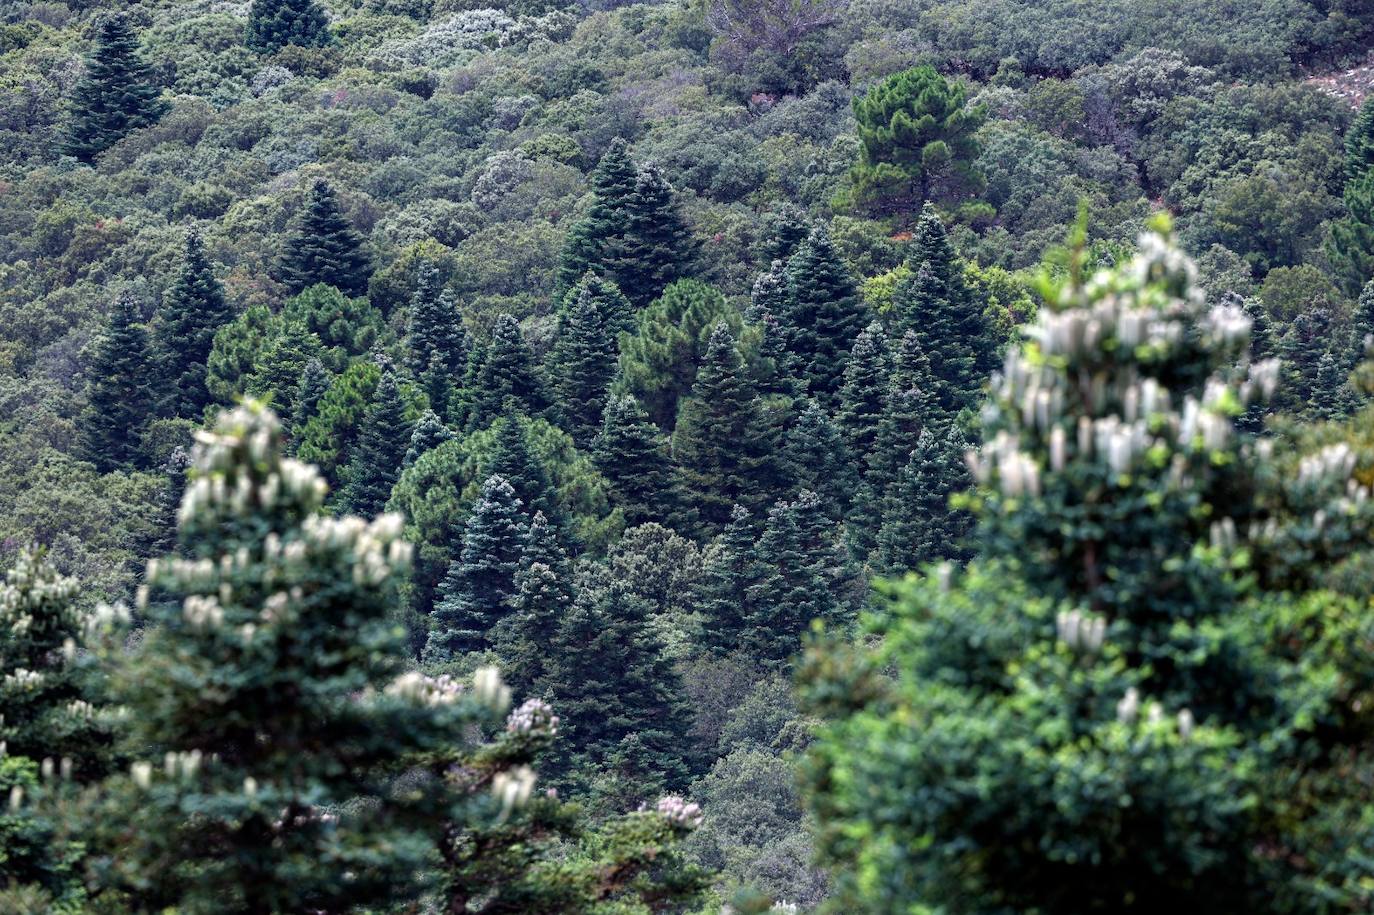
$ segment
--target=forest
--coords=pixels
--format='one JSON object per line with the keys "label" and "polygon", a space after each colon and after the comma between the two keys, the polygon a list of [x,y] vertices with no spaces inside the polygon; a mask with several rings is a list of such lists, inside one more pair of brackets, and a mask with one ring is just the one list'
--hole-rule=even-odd
{"label": "forest", "polygon": [[0,0],[0,912],[4,915],[1068,915],[1196,912],[1337,915],[1374,910],[1374,1],[1343,0]]}

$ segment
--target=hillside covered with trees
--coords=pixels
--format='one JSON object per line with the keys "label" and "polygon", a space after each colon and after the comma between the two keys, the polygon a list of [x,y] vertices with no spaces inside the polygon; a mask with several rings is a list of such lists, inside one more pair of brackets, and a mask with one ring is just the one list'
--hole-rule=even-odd
{"label": "hillside covered with trees", "polygon": [[1341,915],[1374,909],[1374,101],[1356,110],[1323,79],[1374,50],[1374,7],[1360,0],[1044,0],[508,0],[259,0],[88,4],[0,3],[0,913],[589,915],[823,913],[943,915],[1223,912]]}

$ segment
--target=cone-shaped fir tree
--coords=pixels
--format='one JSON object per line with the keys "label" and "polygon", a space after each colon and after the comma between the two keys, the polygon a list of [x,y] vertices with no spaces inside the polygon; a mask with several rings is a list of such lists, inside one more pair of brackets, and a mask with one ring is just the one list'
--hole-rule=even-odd
{"label": "cone-shaped fir tree", "polygon": [[672,282],[691,272],[696,256],[697,244],[677,205],[673,189],[660,170],[652,165],[639,169],[632,189],[624,203],[625,225],[621,235],[607,239],[601,267],[614,279],[625,296],[636,307],[643,307],[655,298]]}
{"label": "cone-shaped fir tree", "polygon": [[478,355],[480,361],[466,387],[471,400],[467,420],[468,430],[485,428],[503,415],[512,401],[521,412],[534,416],[542,414],[549,406],[550,400],[542,375],[514,317],[504,314],[497,318],[489,338]]}
{"label": "cone-shaped fir tree", "polygon": [[105,331],[97,340],[89,369],[88,406],[81,423],[83,457],[102,472],[136,465],[140,458],[140,431],[150,412],[148,337],[142,325],[137,302],[126,296],[120,296],[114,303]]}
{"label": "cone-shaped fir tree", "polygon": [[757,557],[758,525],[748,511],[737,504],[732,510],[729,522],[706,550],[697,599],[703,615],[702,634],[703,644],[717,652],[725,654],[740,651],[752,624],[752,598],[758,595],[755,586],[765,572]]}
{"label": "cone-shaped fir tree", "polygon": [[578,295],[563,310],[558,320],[557,338],[549,357],[549,375],[564,425],[580,446],[586,446],[596,434],[602,419],[611,380],[615,372],[618,352],[613,332],[607,317],[600,310],[591,286],[582,284]]}
{"label": "cone-shaped fir tree", "polygon": [[332,377],[319,358],[312,358],[305,363],[296,387],[290,428],[293,436],[299,436],[309,421],[317,414],[320,404],[332,382]]}
{"label": "cone-shaped fir tree", "polygon": [[580,298],[585,295],[590,297],[609,329],[613,340],[623,333],[631,331],[634,326],[634,308],[615,282],[589,270],[568,291],[562,299],[561,308],[565,312]]}
{"label": "cone-shaped fir tree", "polygon": [[393,372],[387,370],[383,374],[374,392],[342,476],[344,483],[338,500],[345,511],[366,516],[377,514],[384,508],[402,468],[403,461],[411,440],[412,428]]}
{"label": "cone-shaped fir tree", "polygon": [[600,273],[609,241],[623,235],[628,222],[627,202],[635,187],[638,170],[629,153],[628,145],[622,138],[615,138],[590,176],[592,203],[586,215],[571,227],[562,255],[559,273],[560,287],[570,289],[589,269]]}
{"label": "cone-shaped fir tree", "polygon": [[783,459],[786,475],[791,482],[794,494],[804,490],[815,492],[820,498],[828,516],[836,520],[844,516],[858,482],[853,459],[841,430],[814,400],[807,400],[787,436]]}
{"label": "cone-shaped fir tree", "polygon": [[467,365],[471,346],[459,308],[451,293],[443,283],[437,269],[425,263],[420,269],[415,292],[411,299],[407,343],[407,362],[413,374],[422,380],[429,396],[431,406],[436,412],[445,410],[450,386],[454,380],[462,377]]}
{"label": "cone-shaped fir tree", "polygon": [[787,263],[788,299],[786,313],[779,315],[788,333],[789,348],[796,359],[799,373],[808,381],[810,394],[828,406],[840,389],[847,356],[866,321],[865,307],[858,295],[855,282],[824,227],[817,227]]}
{"label": "cone-shaped fir tree", "polygon": [[561,532],[568,530],[567,518],[545,462],[532,452],[530,441],[530,421],[512,410],[497,424],[495,443],[483,469],[484,476],[499,475],[509,483],[528,513],[542,512],[550,524]]}
{"label": "cone-shaped fir tree", "polygon": [[668,523],[680,508],[677,473],[669,458],[667,440],[634,398],[627,395],[611,395],[605,410],[602,428],[592,443],[591,457],[596,467],[611,487],[612,504],[622,510],[627,528],[653,521]]}
{"label": "cone-shaped fir tree", "polygon": [[1331,224],[1327,255],[1345,291],[1352,296],[1357,295],[1366,283],[1374,278],[1374,170],[1368,170],[1347,181],[1343,193],[1345,215]]}
{"label": "cone-shaped fir tree", "polygon": [[211,400],[206,381],[207,365],[216,331],[234,317],[197,232],[193,231],[186,236],[184,259],[177,278],[165,297],[154,324],[154,344],[155,374],[163,411],[172,416],[199,420]]}
{"label": "cone-shaped fir tree", "polygon": [[982,558],[963,572],[947,567],[891,584],[872,653],[845,645],[818,650],[808,668],[810,708],[825,716],[805,767],[822,859],[836,876],[834,905],[847,911],[897,911],[967,899],[969,910],[1069,913],[1190,910],[1300,913],[1355,903],[1362,892],[1343,882],[1368,849],[1345,839],[1367,809],[1368,720],[1351,718],[1350,665],[1341,632],[1370,623],[1364,586],[1348,596],[1325,574],[1332,564],[1367,549],[1372,510],[1346,443],[1279,465],[1232,424],[1250,397],[1274,387],[1275,363],[1245,364],[1249,320],[1237,305],[1208,308],[1193,267],[1158,223],[1131,264],[1045,280],[1043,308],[1024,348],[1012,351],[983,414],[984,446],[974,460]]}
{"label": "cone-shaped fir tree", "polygon": [[316,284],[330,285],[349,296],[359,296],[366,292],[371,269],[366,255],[362,249],[362,238],[345,217],[338,204],[333,188],[324,180],[316,180],[307,193],[293,229],[285,245],[277,274],[290,295],[296,295]]}
{"label": "cone-shaped fir tree", "polygon": [[328,19],[322,7],[313,0],[253,0],[250,7],[247,34],[247,45],[251,50],[264,54],[274,53],[289,45],[304,47],[319,47],[329,43]]}
{"label": "cone-shaped fir tree", "polygon": [[138,55],[138,40],[126,16],[118,13],[102,17],[97,26],[95,46],[91,56],[87,59],[85,73],[73,94],[71,117],[63,147],[64,153],[85,161],[90,161],[133,130],[155,124],[168,107],[160,98],[160,90],[151,84],[148,69]]}
{"label": "cone-shaped fir tree", "polygon": [[1374,101],[1366,98],[1344,138],[1345,156],[1345,174],[1348,181],[1365,174],[1374,164]]}
{"label": "cone-shaped fir tree", "polygon": [[780,207],[767,215],[764,221],[764,234],[761,245],[764,262],[787,261],[808,236],[813,228],[805,213],[793,204],[784,202]]}
{"label": "cone-shaped fir tree", "polygon": [[559,770],[572,786],[585,786],[608,767],[634,791],[639,785],[670,786],[682,784],[689,772],[685,762],[689,716],[684,703],[681,682],[650,622],[647,602],[635,596],[628,583],[614,580],[603,570],[585,580],[554,641],[542,687],[555,700],[568,734],[567,747],[576,751],[561,755]]}
{"label": "cone-shaped fir tree", "polygon": [[874,447],[892,370],[892,362],[885,334],[880,324],[873,322],[857,338],[845,366],[842,386],[839,393],[837,420],[844,433],[852,458],[864,463]]}
{"label": "cone-shaped fir tree", "polygon": [[742,504],[747,508],[767,497],[766,484],[774,457],[771,430],[765,422],[759,398],[746,375],[733,335],[723,321],[712,333],[690,397],[682,406],[672,442],[673,456],[681,468],[685,496],[697,510],[701,535],[711,536],[728,522],[733,505]]}
{"label": "cone-shaped fir tree", "polygon": [[518,689],[531,689],[544,674],[547,659],[560,626],[573,601],[574,591],[571,567],[556,530],[541,512],[536,512],[529,525],[522,553],[514,576],[511,613],[494,625],[491,638],[510,683]]}
{"label": "cone-shaped fir tree", "polygon": [[452,562],[439,588],[440,598],[431,614],[430,632],[422,654],[427,661],[442,662],[488,647],[491,628],[514,610],[515,576],[525,547],[528,520],[511,484],[498,474],[486,480],[468,518],[459,557]]}
{"label": "cone-shaped fir tree", "polygon": [[967,444],[956,427],[939,437],[930,429],[923,431],[909,461],[886,494],[883,504],[882,525],[876,537],[877,567],[889,574],[898,575],[939,560],[961,560],[968,556],[967,538],[972,526],[972,515],[950,505],[951,495],[970,489],[972,482],[965,459]]}
{"label": "cone-shaped fir tree", "polygon": [[425,412],[416,424],[411,434],[410,440],[402,461],[402,470],[411,466],[422,456],[434,448],[454,438],[453,433],[432,410]]}
{"label": "cone-shaped fir tree", "polygon": [[320,512],[326,486],[314,469],[282,458],[276,416],[251,404],[225,413],[195,447],[191,481],[180,508],[181,557],[150,563],[147,583],[178,600],[145,608],[154,618],[137,649],[118,666],[116,699],[130,708],[128,745],[136,755],[156,747],[157,761],[135,760],[128,775],[111,782],[91,822],[110,832],[102,865],[109,884],[125,892],[140,911],[250,913],[385,907],[414,897],[414,882],[435,853],[435,841],[449,816],[462,817],[471,801],[438,797],[439,781],[394,792],[387,781],[412,756],[452,747],[479,718],[475,701],[408,673],[403,636],[393,622],[397,580],[407,569],[411,549],[402,541],[400,516],[332,518]]}

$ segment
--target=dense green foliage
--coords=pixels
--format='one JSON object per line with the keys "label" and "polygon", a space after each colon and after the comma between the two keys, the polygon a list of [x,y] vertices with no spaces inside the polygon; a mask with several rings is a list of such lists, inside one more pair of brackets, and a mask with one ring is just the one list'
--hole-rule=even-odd
{"label": "dense green foliage", "polygon": [[[236,5],[139,1],[113,9],[41,2],[0,7],[0,565],[18,569],[0,610],[60,621],[61,644],[0,632],[1,728],[0,806],[0,911],[450,913],[1058,912],[1192,910],[1343,913],[1370,908],[1370,623],[1365,489],[1374,482],[1368,399],[1374,392],[1374,106],[1361,107],[1374,11],[1361,1],[671,0],[661,3],[414,0],[256,0]],[[1166,213],[1178,231],[1170,244],[1140,232]],[[823,628],[795,693],[796,667],[813,626]],[[527,702],[511,712],[494,666]]]}

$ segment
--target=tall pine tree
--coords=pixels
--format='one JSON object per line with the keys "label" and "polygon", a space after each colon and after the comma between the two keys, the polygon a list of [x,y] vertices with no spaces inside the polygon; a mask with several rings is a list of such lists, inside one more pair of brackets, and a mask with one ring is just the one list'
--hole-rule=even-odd
{"label": "tall pine tree", "polygon": [[459,309],[435,266],[427,263],[421,265],[410,307],[408,334],[406,338],[407,364],[418,378],[437,363],[440,371],[450,378],[460,378],[466,366],[470,349],[470,341]]}
{"label": "tall pine tree", "polygon": [[816,227],[787,263],[788,298],[787,311],[780,316],[788,332],[789,348],[797,360],[799,373],[809,382],[809,392],[825,405],[830,406],[839,390],[847,356],[866,320],[865,308],[858,294],[855,282],[824,227]]}
{"label": "tall pine tree", "polygon": [[491,628],[514,610],[515,577],[525,547],[528,520],[511,484],[499,475],[491,475],[485,482],[468,518],[460,554],[451,564],[439,588],[440,597],[430,616],[430,632],[422,654],[427,661],[442,662],[488,647]]}
{"label": "tall pine tree", "polygon": [[105,330],[96,343],[88,373],[87,408],[81,423],[83,457],[102,472],[135,466],[140,458],[140,431],[149,414],[150,394],[148,387],[149,352],[146,333],[141,323],[138,305],[131,297],[122,296],[115,301]]}
{"label": "tall pine tree", "polygon": [[807,400],[787,436],[783,459],[793,494],[805,489],[814,492],[821,498],[827,514],[835,520],[843,517],[853,497],[858,481],[856,465],[845,438],[840,429],[814,400]]}
{"label": "tall pine tree", "polygon": [[492,640],[510,684],[520,689],[532,689],[545,673],[555,639],[574,598],[573,578],[570,564],[557,532],[541,512],[536,512],[529,525],[523,550],[513,580],[512,612],[494,626]]}
{"label": "tall pine tree", "polygon": [[696,597],[703,616],[702,629],[702,643],[718,653],[727,654],[741,650],[753,621],[752,601],[757,595],[756,586],[764,572],[757,558],[758,524],[743,506],[736,505],[732,509],[729,521],[705,552],[703,570]]}
{"label": "tall pine tree", "polygon": [[697,244],[681,213],[672,188],[659,169],[652,165],[639,169],[632,189],[624,203],[625,225],[622,234],[608,239],[601,264],[633,305],[643,307],[660,294],[669,284],[691,272],[696,258]]}
{"label": "tall pine tree", "polygon": [[392,488],[400,475],[406,451],[411,441],[412,425],[406,417],[406,410],[393,372],[386,369],[375,389],[343,475],[344,485],[340,495],[340,502],[347,512],[368,516],[379,513],[389,500]]}
{"label": "tall pine tree", "polygon": [[842,386],[839,393],[838,423],[843,430],[853,459],[860,462],[866,462],[875,445],[878,428],[892,371],[892,362],[885,333],[879,323],[873,322],[858,336],[845,366]]}
{"label": "tall pine tree", "polygon": [[669,459],[667,439],[634,398],[628,395],[612,395],[607,403],[601,430],[593,441],[591,455],[595,466],[610,485],[613,505],[623,512],[627,528],[654,521],[671,525],[679,507],[680,498],[676,469]]}
{"label": "tall pine tree", "polygon": [[160,119],[168,106],[160,99],[160,90],[151,84],[148,69],[139,57],[137,38],[127,17],[122,14],[109,14],[100,19],[97,28],[95,48],[86,63],[85,73],[73,94],[71,117],[62,151],[84,161],[90,161],[133,130],[152,125]]}
{"label": "tall pine tree", "polygon": [[454,437],[453,433],[442,421],[434,411],[429,410],[422,415],[412,431],[409,443],[402,461],[402,470],[411,466],[423,455]]}
{"label": "tall pine tree", "polygon": [[635,187],[638,170],[629,153],[628,144],[621,138],[615,138],[590,176],[593,199],[587,214],[571,227],[562,255],[559,273],[560,286],[565,289],[572,287],[587,271],[600,269],[610,240],[623,237],[628,221],[627,202]]}
{"label": "tall pine tree", "polygon": [[498,317],[492,329],[490,338],[477,354],[480,361],[466,386],[471,401],[467,418],[467,428],[471,430],[484,428],[503,415],[510,401],[528,415],[540,415],[548,408],[550,401],[543,378],[515,318],[507,313]]}
{"label": "tall pine tree", "polygon": [[615,371],[618,352],[608,316],[601,312],[592,287],[588,284],[582,284],[578,296],[566,306],[559,318],[557,336],[549,358],[549,374],[553,380],[552,385],[565,426],[579,445],[584,447],[595,436],[605,408],[610,383]]}
{"label": "tall pine tree", "polygon": [[950,507],[950,495],[970,488],[973,482],[965,460],[966,442],[956,427],[938,438],[932,430],[923,431],[907,465],[902,469],[884,501],[881,527],[877,536],[877,567],[889,574],[899,574],[938,560],[967,558],[968,550],[965,542],[972,525],[972,517],[968,512]]}
{"label": "tall pine tree", "polygon": [[330,285],[349,296],[359,296],[366,292],[371,269],[366,255],[362,249],[362,238],[340,210],[333,188],[324,180],[316,180],[307,194],[290,237],[286,241],[277,274],[290,295],[296,295],[316,284]]}
{"label": "tall pine tree", "polygon": [[217,330],[233,319],[234,315],[204,249],[203,241],[197,232],[191,230],[186,237],[184,259],[178,276],[165,298],[154,325],[155,375],[163,402],[161,407],[168,415],[198,420],[212,400],[206,382],[207,364]]}

